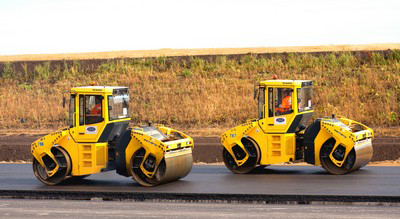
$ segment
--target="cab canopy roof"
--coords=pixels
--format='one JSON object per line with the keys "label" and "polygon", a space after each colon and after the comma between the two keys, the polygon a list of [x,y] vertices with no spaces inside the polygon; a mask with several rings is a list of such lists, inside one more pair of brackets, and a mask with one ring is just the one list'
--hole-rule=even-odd
{"label": "cab canopy roof", "polygon": [[310,80],[267,80],[263,81],[260,81],[260,85],[263,86],[278,86],[282,85],[285,86],[289,85],[294,86],[302,86],[300,87],[308,86],[312,86],[313,84],[314,83]]}
{"label": "cab canopy roof", "polygon": [[84,92],[93,93],[101,93],[99,92],[113,93],[115,89],[116,90],[128,90],[128,87],[116,86],[84,86],[82,87],[77,87],[71,88],[71,93],[86,93]]}

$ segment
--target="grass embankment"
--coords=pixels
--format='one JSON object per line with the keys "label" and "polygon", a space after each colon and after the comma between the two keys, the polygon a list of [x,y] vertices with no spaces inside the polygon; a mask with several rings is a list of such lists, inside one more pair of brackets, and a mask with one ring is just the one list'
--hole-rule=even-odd
{"label": "grass embankment", "polygon": [[278,56],[269,59],[248,55],[244,56],[238,61],[230,60],[223,56],[218,57],[215,62],[194,58],[182,63],[172,62],[166,57],[122,61],[110,61],[99,66],[90,73],[78,70],[81,63],[77,61],[67,68],[58,67],[50,69],[50,62],[37,65],[32,72],[26,66],[22,66],[22,71],[16,72],[10,63],[6,64],[0,78],[0,129],[49,129],[65,127],[68,114],[61,104],[62,96],[73,86],[85,86],[94,81],[101,85],[120,85],[129,87],[131,96],[130,112],[134,124],[150,120],[157,123],[162,123],[198,134],[218,134],[224,130],[242,123],[247,119],[256,117],[256,103],[253,99],[253,85],[261,80],[270,79],[272,74],[277,74],[280,79],[309,79],[315,82],[314,98],[316,117],[334,114],[343,115],[379,129],[384,135],[394,131],[390,128],[400,126],[400,50],[395,50],[385,56],[380,53],[371,53],[366,57],[356,56],[349,53],[329,53],[316,56],[309,54]]}

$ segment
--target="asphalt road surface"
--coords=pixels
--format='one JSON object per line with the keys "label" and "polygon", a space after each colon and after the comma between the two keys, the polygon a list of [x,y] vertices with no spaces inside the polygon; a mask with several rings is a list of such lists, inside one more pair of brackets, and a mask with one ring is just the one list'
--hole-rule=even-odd
{"label": "asphalt road surface", "polygon": [[381,218],[390,219],[399,218],[400,212],[400,208],[391,206],[355,206],[333,205],[274,205],[252,204],[201,203],[177,203],[155,202],[139,202],[91,201],[57,200],[28,200],[6,199],[0,199],[0,218],[4,218],[11,219],[15,218],[46,219],[59,219],[82,218],[88,219],[103,218],[204,218],[208,219],[213,218],[272,218],[270,219],[279,218],[296,219],[301,218],[314,219],[325,218],[323,219],[336,218],[369,219]]}
{"label": "asphalt road surface", "polygon": [[55,186],[47,186],[38,181],[34,175],[30,164],[0,164],[0,190],[58,191],[93,192],[159,193],[196,194],[235,194],[258,195],[262,194],[271,195],[329,195],[382,196],[395,196],[400,197],[400,167],[384,167],[376,166],[366,167],[346,175],[330,175],[320,167],[308,166],[271,166],[251,174],[233,174],[224,165],[194,165],[190,175],[178,181],[154,187],[142,187],[129,177],[120,176],[113,171],[93,175],[80,181],[67,183]]}

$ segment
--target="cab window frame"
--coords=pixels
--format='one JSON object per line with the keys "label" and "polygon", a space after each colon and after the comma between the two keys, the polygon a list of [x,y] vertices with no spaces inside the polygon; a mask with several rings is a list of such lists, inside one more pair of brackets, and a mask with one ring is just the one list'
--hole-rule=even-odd
{"label": "cab window frame", "polygon": [[268,114],[271,119],[272,116],[273,118],[275,113],[274,100],[274,88],[272,87],[268,87]]}
{"label": "cab window frame", "polygon": [[76,96],[75,94],[71,94],[70,97],[69,115],[69,124],[70,128],[76,127]]}
{"label": "cab window frame", "polygon": [[261,119],[265,118],[265,111],[266,97],[265,90],[266,92],[266,87],[261,87],[260,85],[259,89],[258,98],[258,118]]}
{"label": "cab window frame", "polygon": [[[268,87],[268,117],[270,118],[278,116],[288,115],[293,113],[294,111],[293,104],[293,100],[295,93],[293,89],[292,88],[284,87]],[[290,93],[291,99],[291,105],[289,110],[279,113],[278,109],[276,108],[280,108],[279,105],[282,105],[283,98],[283,93],[285,89],[288,89]]]}
{"label": "cab window frame", "polygon": [[[104,98],[102,95],[94,94],[80,94],[79,97],[79,125],[81,126],[85,125],[89,125],[103,122],[104,120],[103,111],[104,113],[103,104]],[[89,120],[88,115],[90,115],[90,111],[87,111],[90,109],[86,109],[87,107],[87,101],[91,100],[89,98],[94,96],[95,99],[96,98],[100,98],[100,112],[99,114],[100,116],[92,118],[90,118],[94,120]],[[93,109],[97,104],[95,104],[90,110],[94,110]],[[94,101],[96,103],[96,99]]]}
{"label": "cab window frame", "polygon": [[108,120],[111,121],[117,120],[130,118],[129,109],[129,93],[127,93],[128,101],[126,102],[127,106],[122,108],[126,108],[127,112],[127,114],[122,116],[114,116],[116,108],[114,108],[116,104],[110,101],[114,101],[115,95],[108,95],[107,97],[108,115]]}

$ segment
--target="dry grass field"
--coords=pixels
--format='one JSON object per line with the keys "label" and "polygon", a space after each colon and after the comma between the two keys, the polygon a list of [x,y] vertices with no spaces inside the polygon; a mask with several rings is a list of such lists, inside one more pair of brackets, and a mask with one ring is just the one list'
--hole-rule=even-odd
{"label": "dry grass field", "polygon": [[[74,58],[78,59],[116,57],[133,57],[142,53],[140,57],[153,56],[158,58],[126,59],[110,60],[94,67],[89,71],[80,70],[85,61],[74,61],[73,65],[51,67],[50,62],[39,62],[31,71],[22,63],[22,70],[16,70],[11,62],[6,62],[0,77],[0,133],[22,130],[49,130],[65,127],[68,114],[61,104],[62,97],[73,86],[85,86],[94,81],[101,85],[114,85],[129,86],[131,93],[131,113],[133,123],[141,123],[149,120],[185,130],[192,134],[205,136],[216,135],[229,128],[244,122],[248,119],[256,117],[256,103],[253,99],[253,86],[260,80],[270,79],[273,73],[282,79],[310,79],[315,81],[315,91],[316,117],[334,114],[343,115],[374,127],[382,135],[399,135],[400,115],[400,55],[399,44],[394,44],[390,47],[381,45],[362,48],[358,46],[319,47],[299,48],[277,48],[268,52],[284,52],[368,50],[392,50],[385,53],[379,52],[365,52],[361,55],[348,52],[329,52],[318,54],[301,53],[282,56],[260,57],[255,53],[265,53],[267,48],[255,48],[248,54],[233,60],[222,54],[248,53],[247,49],[205,50],[177,50],[137,51],[106,53],[69,54],[69,56],[55,55],[1,56],[0,61],[66,59]],[[178,62],[167,56],[202,54],[218,54],[214,61],[191,56]]]}

